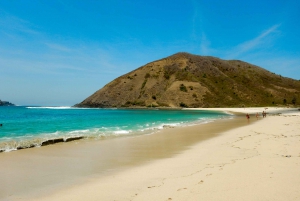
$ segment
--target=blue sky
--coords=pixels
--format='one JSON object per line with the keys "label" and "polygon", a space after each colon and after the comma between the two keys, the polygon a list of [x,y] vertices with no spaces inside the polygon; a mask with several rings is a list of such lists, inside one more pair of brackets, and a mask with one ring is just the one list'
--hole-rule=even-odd
{"label": "blue sky", "polygon": [[300,80],[300,4],[298,0],[255,0],[249,1],[233,0],[229,1],[213,0],[155,0],[144,1],[114,0],[104,1],[88,0],[84,1],[70,0],[0,0],[0,100],[7,100],[19,105],[73,105],[80,102],[112,80],[149,62],[166,57],[178,52],[187,52],[199,55],[206,55],[218,57],[222,59],[239,59],[262,67],[274,73]]}

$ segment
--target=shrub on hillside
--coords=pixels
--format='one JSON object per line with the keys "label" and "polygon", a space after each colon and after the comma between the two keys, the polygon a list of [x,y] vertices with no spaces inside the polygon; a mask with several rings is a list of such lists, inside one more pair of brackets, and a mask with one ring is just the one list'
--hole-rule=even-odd
{"label": "shrub on hillside", "polygon": [[185,85],[183,84],[181,84],[180,87],[180,91],[187,92],[187,89]]}

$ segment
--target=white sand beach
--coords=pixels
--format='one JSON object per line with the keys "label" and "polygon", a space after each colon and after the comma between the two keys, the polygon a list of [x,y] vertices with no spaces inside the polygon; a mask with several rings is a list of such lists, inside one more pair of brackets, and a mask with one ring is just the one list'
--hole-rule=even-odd
{"label": "white sand beach", "polygon": [[[270,200],[275,201],[300,200],[300,111],[295,108],[223,108],[218,110],[251,114],[249,124],[243,116],[244,126],[229,130],[225,130],[218,135],[190,145],[185,149],[180,150],[173,154],[162,157],[108,174],[90,177],[81,183],[47,193],[37,194],[25,197],[10,195],[6,200],[42,200],[46,201],[59,200],[79,200],[95,201],[102,200],[134,200],[138,201],[149,200],[163,201],[170,200],[203,200],[254,201],[261,201]],[[199,126],[192,127],[168,129],[161,132],[199,132]],[[261,113],[264,109],[268,112],[267,117],[262,119]],[[260,115],[259,120],[254,116],[258,111]],[[212,129],[216,123],[210,123]]]}

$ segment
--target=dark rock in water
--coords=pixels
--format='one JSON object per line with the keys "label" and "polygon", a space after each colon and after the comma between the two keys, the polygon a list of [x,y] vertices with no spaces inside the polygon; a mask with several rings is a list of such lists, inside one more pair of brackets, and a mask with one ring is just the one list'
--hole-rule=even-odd
{"label": "dark rock in water", "polygon": [[85,137],[82,136],[78,136],[80,137],[73,137],[67,138],[65,142],[68,142],[82,139]]}
{"label": "dark rock in water", "polygon": [[30,148],[32,148],[36,146],[32,144],[28,146],[18,146],[17,149],[18,150]]}
{"label": "dark rock in water", "polygon": [[[41,143],[41,146],[45,146],[49,145],[63,142],[68,142],[82,139],[85,137],[81,136],[77,136],[79,137],[71,137],[65,140],[63,138],[51,139],[45,141]],[[28,145],[23,145],[17,146],[17,148],[15,149],[19,150],[31,148],[33,148],[37,146],[36,144],[32,144]],[[0,153],[5,151],[4,149],[0,149]]]}
{"label": "dark rock in water", "polygon": [[0,106],[13,106],[15,105],[7,101],[1,101],[0,99]]}
{"label": "dark rock in water", "polygon": [[50,139],[43,142],[42,142],[41,146],[46,146],[47,145],[54,144],[62,142],[64,142],[64,139],[63,138],[60,138],[56,139]]}

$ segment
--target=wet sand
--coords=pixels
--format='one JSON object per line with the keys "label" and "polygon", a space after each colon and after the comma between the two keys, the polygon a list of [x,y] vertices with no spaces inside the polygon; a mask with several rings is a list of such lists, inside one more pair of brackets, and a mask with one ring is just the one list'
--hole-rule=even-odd
{"label": "wet sand", "polygon": [[0,200],[9,200],[28,199],[33,197],[46,196],[61,189],[86,182],[92,178],[96,178],[114,174],[132,167],[151,162],[158,159],[170,158],[179,153],[189,148],[194,144],[218,135],[220,133],[235,127],[247,125],[245,119],[237,115],[232,119],[225,119],[205,124],[186,127],[168,128],[162,130],[154,134],[143,136],[135,136],[96,141],[83,140],[60,144],[51,145],[44,147],[28,149],[5,153],[0,153],[0,162],[5,165],[0,166],[0,182]]}

